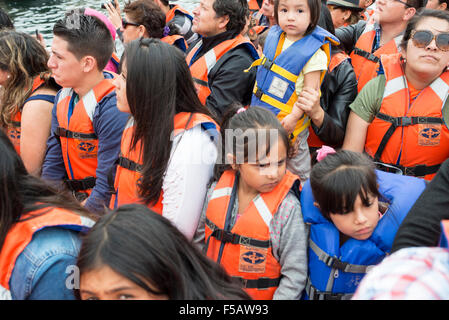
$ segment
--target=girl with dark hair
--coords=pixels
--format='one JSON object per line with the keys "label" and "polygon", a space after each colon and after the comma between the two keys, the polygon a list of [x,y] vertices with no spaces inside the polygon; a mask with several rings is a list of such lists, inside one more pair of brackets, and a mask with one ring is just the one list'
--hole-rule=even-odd
{"label": "girl with dark hair", "polygon": [[265,43],[262,58],[254,62],[251,66],[257,66],[256,86],[253,91],[251,106],[261,106],[273,112],[281,122],[294,144],[295,156],[288,160],[288,168],[300,177],[301,181],[306,181],[310,173],[310,155],[307,142],[309,134],[308,128],[311,120],[321,117],[320,108],[311,108],[310,101],[320,95],[320,86],[330,61],[330,47],[332,43],[338,44],[337,38],[317,25],[320,14],[321,0],[274,0],[274,15],[277,25],[270,28]]}
{"label": "girl with dark hair", "polygon": [[249,299],[248,295],[237,285],[221,267],[206,257],[185,238],[173,224],[163,217],[141,205],[134,204],[123,206],[114,211],[107,214],[99,220],[84,239],[80,252],[77,264],[80,272],[80,284],[79,297],[84,300],[105,300],[126,299],[149,300],[216,300],[229,299],[234,300]]}
{"label": "girl with dark hair", "polygon": [[231,276],[241,281],[242,285],[253,299],[299,299],[305,286],[307,270],[306,256],[307,240],[307,230],[303,222],[299,202],[299,178],[286,169],[289,141],[288,136],[281,124],[271,112],[262,108],[252,107],[246,110],[240,105],[236,104],[230,106],[221,126],[222,146],[222,156],[216,165],[215,178],[208,192],[202,215],[194,242],[202,246],[208,257],[221,264]]}
{"label": "girl with dark hair", "polygon": [[122,21],[121,31],[123,35],[123,41],[125,44],[140,37],[161,39],[162,41],[173,45],[185,52],[187,49],[187,43],[184,38],[179,33],[178,27],[172,21],[166,25],[166,20],[165,15],[159,6],[151,0],[136,0],[134,1],[130,1],[125,5],[124,10],[125,17]]}
{"label": "girl with dark hair", "polygon": [[26,34],[10,30],[0,31],[0,84],[4,89],[1,100],[0,119],[0,124],[7,132],[16,150],[21,156],[27,169],[32,174],[39,176],[45,155],[47,139],[50,135],[51,113],[56,92],[60,88],[51,77],[47,66],[48,54],[36,39]]}
{"label": "girl with dark hair", "polygon": [[71,195],[58,193],[38,178],[28,174],[24,165],[7,136],[0,130],[0,207],[0,298],[5,299],[73,299],[73,284],[69,278],[68,267],[75,265],[81,241],[79,237],[79,232],[91,227],[94,223],[87,213]]}
{"label": "girl with dark hair", "polygon": [[305,297],[309,299],[346,299],[351,297],[360,281],[372,265],[379,263],[390,251],[395,234],[405,216],[426,186],[425,182],[420,179],[375,170],[375,164],[364,154],[345,150],[337,152],[330,147],[324,146],[317,152],[317,162],[312,169],[310,179],[305,185],[301,193],[301,205],[305,223],[310,225],[308,264],[309,274]]}
{"label": "girl with dark hair", "polygon": [[179,50],[157,39],[141,38],[129,43],[126,47],[122,64],[121,75],[114,80],[117,97],[117,106],[120,111],[130,113],[132,117],[125,128],[122,138],[121,149],[115,181],[115,193],[112,197],[110,207],[115,208],[125,203],[142,202],[173,222],[190,240],[197,226],[208,183],[215,163],[217,152],[213,137],[217,132],[217,125],[199,101],[194,88],[193,81],[183,55]]}

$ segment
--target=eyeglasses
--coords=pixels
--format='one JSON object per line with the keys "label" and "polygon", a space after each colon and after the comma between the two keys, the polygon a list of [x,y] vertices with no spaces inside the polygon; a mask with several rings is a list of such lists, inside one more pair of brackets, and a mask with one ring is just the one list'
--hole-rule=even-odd
{"label": "eyeglasses", "polygon": [[449,33],[442,33],[435,35],[430,31],[426,30],[413,30],[411,34],[411,38],[414,45],[419,48],[424,48],[427,46],[435,39],[436,46],[443,51],[449,51]]}
{"label": "eyeglasses", "polygon": [[136,23],[130,22],[128,22],[124,17],[122,20],[122,25],[125,30],[128,25],[139,27],[137,26],[139,26],[141,25]]}

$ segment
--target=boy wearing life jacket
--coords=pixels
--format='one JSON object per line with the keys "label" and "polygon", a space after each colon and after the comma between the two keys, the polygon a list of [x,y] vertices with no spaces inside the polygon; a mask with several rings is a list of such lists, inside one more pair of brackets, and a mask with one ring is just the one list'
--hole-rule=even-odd
{"label": "boy wearing life jacket", "polygon": [[360,91],[367,82],[378,75],[384,72],[379,66],[380,58],[380,54],[392,54],[398,52],[398,46],[402,38],[403,33],[409,20],[414,16],[417,10],[423,6],[423,0],[381,0],[376,2],[376,14],[367,21],[362,20],[356,24],[345,27],[336,28],[336,34],[345,50],[350,56],[358,82],[358,91]]}
{"label": "boy wearing life jacket", "polygon": [[52,114],[51,134],[47,143],[47,152],[43,166],[42,178],[55,182],[63,181],[77,199],[81,201],[89,211],[100,213],[109,200],[107,177],[119,152],[121,135],[127,120],[127,115],[119,111],[116,106],[115,88],[112,83],[113,73],[102,72],[113,52],[113,42],[109,30],[101,21],[94,17],[72,12],[56,23],[53,29],[54,37],[51,49],[52,53],[48,63],[56,82],[64,88],[57,93]]}

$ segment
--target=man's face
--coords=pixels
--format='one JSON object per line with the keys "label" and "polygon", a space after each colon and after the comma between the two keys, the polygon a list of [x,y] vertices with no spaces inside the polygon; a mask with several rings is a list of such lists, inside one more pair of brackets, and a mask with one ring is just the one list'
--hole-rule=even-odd
{"label": "man's face", "polygon": [[225,23],[223,27],[222,24],[224,17],[217,17],[215,12],[213,8],[214,0],[202,0],[199,4],[193,11],[193,15],[194,15],[192,31],[197,33],[205,37],[208,37],[216,35],[227,30],[225,28]]}
{"label": "man's face", "polygon": [[77,87],[79,82],[83,80],[83,75],[82,60],[78,60],[74,54],[68,50],[68,42],[62,38],[54,36],[53,42],[51,48],[51,54],[47,64],[52,73],[52,75],[57,83],[63,87],[69,88],[73,88]]}

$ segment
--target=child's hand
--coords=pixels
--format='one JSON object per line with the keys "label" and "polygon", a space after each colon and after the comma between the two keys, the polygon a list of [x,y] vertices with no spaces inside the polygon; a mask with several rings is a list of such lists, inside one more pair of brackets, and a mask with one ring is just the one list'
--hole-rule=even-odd
{"label": "child's hand", "polygon": [[309,87],[304,87],[297,99],[295,105],[306,113],[310,117],[308,118],[314,119],[318,117],[323,111],[320,105],[320,95],[319,90]]}
{"label": "child's hand", "polygon": [[287,132],[288,135],[290,135],[294,130],[296,126],[298,120],[296,116],[292,114],[289,114],[283,118],[281,122],[282,126],[284,127]]}

